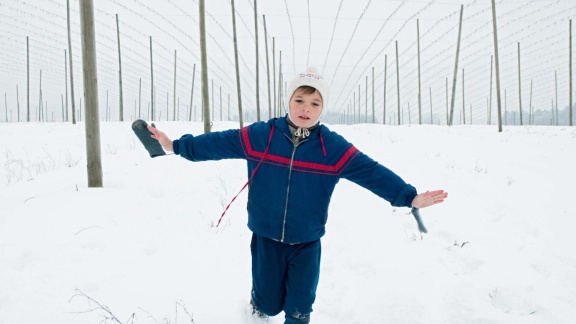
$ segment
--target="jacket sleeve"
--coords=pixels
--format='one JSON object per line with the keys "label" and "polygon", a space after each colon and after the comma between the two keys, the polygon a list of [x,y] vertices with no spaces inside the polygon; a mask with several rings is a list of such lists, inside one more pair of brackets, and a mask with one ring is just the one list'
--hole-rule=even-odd
{"label": "jacket sleeve", "polygon": [[218,132],[214,132],[195,136],[188,134],[183,136],[179,139],[173,141],[173,148],[175,154],[191,161],[202,161],[228,159],[245,159],[246,157],[242,149],[240,135],[240,130],[229,130]]}
{"label": "jacket sleeve", "polygon": [[408,184],[396,174],[387,168],[372,159],[361,152],[353,158],[353,159],[343,172],[341,176],[369,190],[375,194],[391,203],[392,206],[399,207],[412,207],[411,202],[417,194],[417,190],[412,185]]}

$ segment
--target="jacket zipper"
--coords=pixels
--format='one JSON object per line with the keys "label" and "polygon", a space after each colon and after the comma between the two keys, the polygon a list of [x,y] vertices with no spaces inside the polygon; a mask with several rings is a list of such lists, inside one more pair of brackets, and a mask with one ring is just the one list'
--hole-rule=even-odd
{"label": "jacket zipper", "polygon": [[[302,139],[299,143],[294,143],[293,139],[288,138],[294,145],[294,146],[290,162],[288,180],[288,184],[286,198],[284,216],[282,229],[282,233],[280,242],[284,243],[285,235],[285,229],[287,217],[287,213],[289,197],[290,192],[291,178],[292,171],[295,154],[297,147],[306,140]],[[287,135],[284,136],[288,137]]]}

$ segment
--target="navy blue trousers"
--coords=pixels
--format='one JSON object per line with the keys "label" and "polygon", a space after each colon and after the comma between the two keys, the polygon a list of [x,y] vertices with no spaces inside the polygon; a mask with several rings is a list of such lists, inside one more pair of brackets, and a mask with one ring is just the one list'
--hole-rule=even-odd
{"label": "navy blue trousers", "polygon": [[252,278],[253,282],[252,299],[256,307],[262,312],[270,316],[276,315],[284,311],[287,324],[298,323],[309,323],[319,278],[321,251],[321,245],[320,240],[298,244],[286,244],[254,234],[251,242],[252,264]]}

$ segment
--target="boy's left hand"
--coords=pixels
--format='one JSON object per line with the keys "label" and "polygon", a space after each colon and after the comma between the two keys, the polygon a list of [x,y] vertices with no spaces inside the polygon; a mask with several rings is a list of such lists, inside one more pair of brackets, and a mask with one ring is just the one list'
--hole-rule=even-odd
{"label": "boy's left hand", "polygon": [[443,190],[436,190],[434,191],[428,191],[424,193],[418,195],[413,199],[412,203],[412,207],[419,208],[423,208],[431,206],[437,204],[441,203],[448,197],[448,193]]}

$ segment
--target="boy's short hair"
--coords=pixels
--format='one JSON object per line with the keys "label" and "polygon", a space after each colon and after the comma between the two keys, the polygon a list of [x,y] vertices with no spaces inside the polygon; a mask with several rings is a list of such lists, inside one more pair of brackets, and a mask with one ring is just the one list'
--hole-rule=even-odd
{"label": "boy's short hair", "polygon": [[304,85],[306,86],[301,86],[297,88],[294,92],[297,90],[302,90],[303,93],[309,95],[309,94],[313,94],[314,92],[319,91],[314,87]]}

